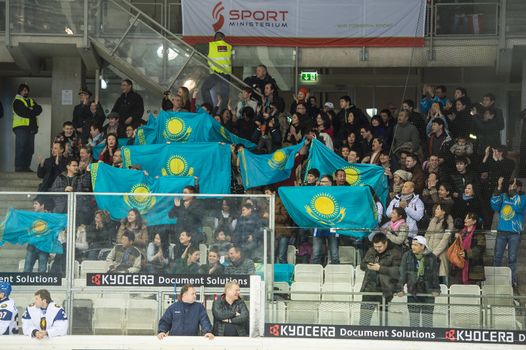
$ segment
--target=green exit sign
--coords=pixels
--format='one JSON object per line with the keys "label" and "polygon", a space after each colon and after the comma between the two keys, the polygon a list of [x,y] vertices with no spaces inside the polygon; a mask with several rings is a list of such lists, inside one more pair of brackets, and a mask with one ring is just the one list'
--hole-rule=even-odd
{"label": "green exit sign", "polygon": [[302,71],[300,75],[300,80],[303,82],[317,82],[319,77],[318,76],[318,72],[316,71]]}

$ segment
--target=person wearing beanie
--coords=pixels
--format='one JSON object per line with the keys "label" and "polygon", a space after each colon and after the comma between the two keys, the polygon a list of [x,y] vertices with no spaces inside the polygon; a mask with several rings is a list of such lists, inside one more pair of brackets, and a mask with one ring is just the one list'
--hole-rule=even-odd
{"label": "person wearing beanie", "polygon": [[412,177],[411,173],[407,171],[399,169],[399,170],[395,171],[393,175],[393,188],[392,192],[393,196],[391,197],[392,199],[395,195],[399,195],[401,192],[403,184],[407,181],[410,181]]}
{"label": "person wearing beanie", "polygon": [[[411,249],[404,254],[400,266],[400,276],[396,291],[399,297],[404,297],[404,285],[407,284],[407,297],[410,322],[410,327],[433,327],[433,322],[434,298],[440,294],[440,287],[438,275],[438,265],[436,256],[429,250],[427,239],[423,236],[415,236],[412,241],[411,245]],[[432,296],[417,296],[417,294],[432,294]]]}
{"label": "person wearing beanie", "polygon": [[310,94],[308,88],[304,87],[300,87],[298,90],[297,94],[293,95],[294,101],[291,105],[290,108],[290,113],[291,115],[295,113],[296,113],[296,108],[298,104],[305,104],[307,107],[307,115],[310,115],[310,111],[309,108],[310,106],[308,102],[309,96]]}

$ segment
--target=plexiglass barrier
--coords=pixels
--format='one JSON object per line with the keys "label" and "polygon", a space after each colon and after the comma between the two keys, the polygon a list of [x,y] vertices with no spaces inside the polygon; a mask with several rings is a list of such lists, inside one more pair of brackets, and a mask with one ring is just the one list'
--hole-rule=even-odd
{"label": "plexiglass barrier", "polygon": [[[462,240],[467,238],[458,230],[438,232],[419,230],[418,235],[427,239],[427,249],[421,251],[411,246],[412,239],[398,239],[405,234],[387,228],[368,232],[353,232],[354,237],[348,235],[351,230],[335,230],[346,233],[337,235],[329,230],[303,229],[280,225],[276,222],[274,247],[273,288],[267,295],[267,324],[303,324],[353,326],[381,326],[474,329],[525,330],[525,299],[513,285],[512,272],[505,259],[495,262],[495,244],[498,234],[494,231],[475,230],[470,248],[465,249],[465,268],[456,267],[448,260],[447,251],[459,232]],[[517,271],[519,281],[526,279],[520,256]],[[424,256],[430,253],[435,253],[430,261]],[[387,234],[376,237],[380,233]]]}
{"label": "plexiglass barrier", "polygon": [[239,285],[248,308],[249,301],[250,275],[260,275],[264,280],[266,270],[270,266],[266,249],[272,228],[269,211],[273,211],[273,202],[268,195],[241,195],[144,194],[140,193],[116,194],[72,193],[66,194],[41,193],[0,193],[2,224],[0,239],[5,243],[0,249],[0,279],[8,281],[13,285],[12,297],[17,303],[20,319],[26,306],[32,302],[36,290],[43,288],[50,290],[54,302],[64,305],[70,318],[70,334],[156,334],[157,323],[182,286],[189,283],[198,289],[199,301],[204,303],[210,316],[213,301],[221,297],[226,283],[235,280]]}

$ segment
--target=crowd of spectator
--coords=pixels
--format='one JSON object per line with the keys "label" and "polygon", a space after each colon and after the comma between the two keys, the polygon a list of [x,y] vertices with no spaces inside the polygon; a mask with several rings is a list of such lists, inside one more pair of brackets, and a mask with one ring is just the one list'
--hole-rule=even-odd
{"label": "crowd of spectator", "polygon": [[[381,109],[378,115],[367,116],[348,96],[340,96],[338,111],[330,100],[321,104],[305,87],[298,90],[290,107],[286,107],[275,81],[268,73],[265,66],[259,65],[254,76],[245,79],[247,86],[241,93],[237,104],[225,103],[219,95],[215,107],[208,103],[197,104],[197,93],[180,86],[175,93],[166,92],[161,102],[162,109],[194,112],[199,106],[230,131],[256,144],[255,153],[271,153],[282,147],[297,144],[305,138],[305,146],[298,152],[291,178],[266,188],[245,190],[242,185],[236,151],[242,146],[232,145],[232,193],[275,193],[278,186],[347,186],[346,175],[342,169],[332,174],[321,174],[316,168],[305,173],[305,164],[311,139],[316,138],[348,162],[374,164],[383,167],[389,184],[389,197],[385,207],[379,202],[379,230],[396,250],[408,252],[415,237],[427,237],[426,248],[439,258],[436,271],[442,282],[476,283],[484,278],[480,272],[486,241],[480,230],[495,227],[494,212],[499,215],[495,263],[500,265],[504,251],[508,245],[514,285],[518,284],[516,269],[517,241],[522,226],[502,226],[505,202],[513,206],[516,220],[524,213],[524,205],[516,196],[522,195],[522,183],[514,178],[515,162],[507,157],[507,148],[500,143],[504,123],[503,112],[495,106],[495,97],[490,93],[483,95],[479,104],[460,86],[449,94],[445,86],[424,85],[420,101],[404,100],[400,107]],[[88,198],[77,214],[76,246],[78,259],[106,259],[114,272],[239,273],[253,273],[255,263],[262,262],[263,233],[269,219],[268,205],[256,199],[232,200],[205,200],[192,197],[199,190],[197,186],[187,186],[182,199],[175,199],[169,216],[177,218],[177,225],[160,226],[143,220],[139,211],[133,208],[121,223],[110,221],[107,213],[97,210],[95,203]],[[143,124],[144,107],[141,96],[133,90],[133,83],[125,78],[121,85],[122,93],[107,116],[87,88],[79,91],[80,103],[75,107],[72,121],[63,123],[63,132],[54,138],[50,158],[39,159],[38,176],[43,179],[38,191],[69,192],[91,192],[92,188],[89,173],[90,164],[99,161],[122,168],[122,157],[117,140],[125,136],[132,145],[137,127]],[[296,228],[277,196],[275,206],[277,262],[286,263],[287,246],[295,245],[311,263],[339,263],[339,245],[357,243],[347,238],[319,229],[308,230]],[[451,268],[444,256],[446,250],[456,236],[461,238],[469,268],[457,271]],[[57,198],[44,204],[48,211],[65,212],[65,198]],[[34,262],[46,259],[28,248],[27,271],[32,269]],[[98,159],[92,159],[93,147],[104,144]],[[364,252],[375,241],[372,233],[363,245]],[[200,256],[199,244],[208,245],[207,256]]]}

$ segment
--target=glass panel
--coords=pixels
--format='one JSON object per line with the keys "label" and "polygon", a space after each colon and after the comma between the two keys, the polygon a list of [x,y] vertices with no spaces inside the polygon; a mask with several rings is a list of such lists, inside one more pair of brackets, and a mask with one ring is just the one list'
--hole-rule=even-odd
{"label": "glass panel", "polygon": [[114,49],[132,22],[134,17],[127,11],[113,2],[109,1],[102,1],[90,0],[89,7],[89,13],[88,17],[89,25],[89,33],[90,37],[106,47],[110,52]]}
{"label": "glass panel", "polygon": [[[45,287],[54,286],[66,286],[67,250],[67,229],[69,223],[67,219],[67,194],[50,194],[26,193],[10,194],[0,192],[0,201],[1,241],[5,243],[0,249],[0,279],[5,279],[11,282],[14,286],[29,285],[37,285]],[[6,181],[12,181],[13,185],[18,181],[26,181],[14,179]]]}
{"label": "glass panel", "polygon": [[[160,196],[136,195],[110,195],[76,194],[77,203],[75,240],[76,244],[75,259],[80,267],[80,273],[75,281],[77,287],[96,285],[90,274],[112,272],[163,275],[155,278],[154,286],[170,287],[173,283],[172,274],[190,276],[250,275],[256,273],[264,279],[265,268],[264,263],[265,229],[269,227],[268,210],[270,201],[265,197],[237,197],[217,198],[165,195]],[[221,288],[221,283],[217,281],[204,283],[205,287]],[[242,207],[247,203],[252,203],[252,211]],[[178,284],[185,284],[183,278]],[[109,281],[109,287],[114,282]]]}
{"label": "glass panel", "polygon": [[59,35],[83,35],[84,6],[83,1],[72,1],[66,0],[33,2],[35,1],[20,0],[22,1],[11,1],[10,15],[11,29],[12,33]]}
{"label": "glass panel", "polygon": [[175,4],[168,4],[169,12],[168,18],[169,24],[168,28],[172,33],[177,34],[182,34],[182,13],[181,6],[180,2]]}
{"label": "glass panel", "polygon": [[472,4],[436,4],[436,21],[437,25],[436,32],[437,35],[497,35],[498,11],[498,4],[494,3],[476,3]]}
{"label": "glass panel", "polygon": [[0,32],[5,32],[5,27],[6,23],[5,19],[6,13],[6,1],[4,0],[0,0]]}

